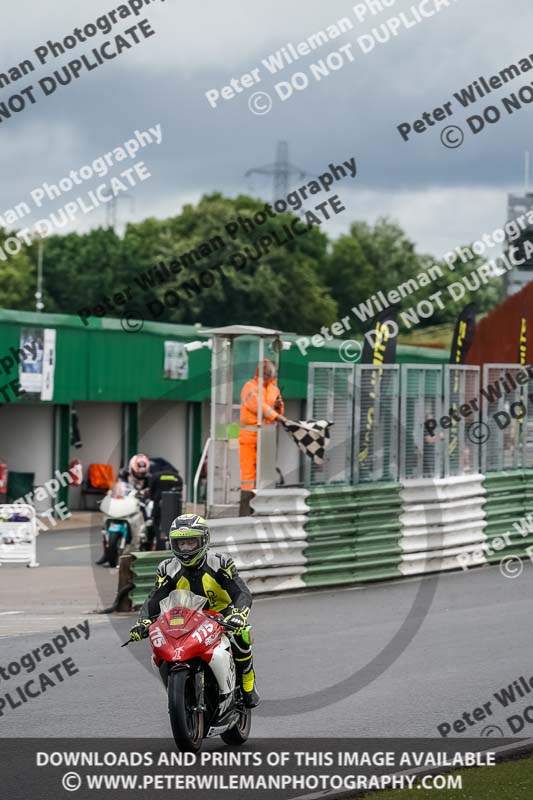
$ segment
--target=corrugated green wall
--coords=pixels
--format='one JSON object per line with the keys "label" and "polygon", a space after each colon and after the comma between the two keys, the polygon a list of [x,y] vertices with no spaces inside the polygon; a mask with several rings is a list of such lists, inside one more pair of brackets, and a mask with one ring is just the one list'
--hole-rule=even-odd
{"label": "corrugated green wall", "polygon": [[[210,351],[206,349],[197,350],[189,355],[189,378],[186,382],[163,378],[164,340],[189,341],[210,338],[193,326],[145,323],[141,331],[128,333],[123,330],[118,319],[90,319],[88,326],[84,326],[79,317],[0,310],[0,357],[12,347],[18,348],[21,327],[49,327],[57,330],[54,403],[67,403],[86,400],[95,401],[136,402],[141,399],[160,399],[198,401],[210,398]],[[341,340],[333,340],[323,347],[310,347],[304,355],[295,343],[298,337],[293,334],[283,334],[283,339],[294,342],[290,350],[282,352],[279,383],[285,398],[301,399],[307,397],[308,364],[314,361],[341,362],[338,350]],[[447,363],[449,355],[446,351],[428,348],[400,347],[398,351],[398,363]],[[242,353],[250,354],[249,344],[242,341]],[[242,383],[241,376],[237,376],[235,388],[238,394]]]}

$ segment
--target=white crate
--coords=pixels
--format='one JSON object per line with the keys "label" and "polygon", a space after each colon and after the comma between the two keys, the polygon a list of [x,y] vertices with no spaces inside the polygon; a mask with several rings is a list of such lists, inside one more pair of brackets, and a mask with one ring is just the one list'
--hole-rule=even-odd
{"label": "white crate", "polygon": [[12,563],[26,563],[30,568],[39,566],[36,556],[36,539],[38,535],[35,510],[32,506],[25,504],[0,504],[0,519],[16,514],[28,517],[28,521],[0,521],[0,565]]}

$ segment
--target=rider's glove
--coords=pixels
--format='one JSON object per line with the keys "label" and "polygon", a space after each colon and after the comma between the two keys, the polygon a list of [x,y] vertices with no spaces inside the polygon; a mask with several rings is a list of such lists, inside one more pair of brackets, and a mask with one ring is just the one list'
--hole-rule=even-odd
{"label": "rider's glove", "polygon": [[139,620],[137,624],[131,628],[129,635],[130,641],[140,641],[143,639],[148,637],[148,629],[152,623],[150,619],[142,619],[144,620]]}
{"label": "rider's glove", "polygon": [[229,623],[236,628],[232,633],[238,634],[242,633],[242,631],[247,625],[247,620],[249,612],[249,609],[242,609],[232,608],[230,614],[224,619]]}

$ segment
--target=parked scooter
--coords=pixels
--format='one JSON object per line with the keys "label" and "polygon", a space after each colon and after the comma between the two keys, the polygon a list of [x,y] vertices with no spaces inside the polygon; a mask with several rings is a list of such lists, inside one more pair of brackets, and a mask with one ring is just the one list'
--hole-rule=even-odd
{"label": "parked scooter", "polygon": [[146,503],[134,487],[128,483],[119,480],[103,499],[100,504],[100,509],[105,516],[102,530],[103,542],[103,555],[97,563],[102,565],[106,563],[111,567],[116,567],[121,556],[130,552],[149,549],[152,505],[151,501]]}

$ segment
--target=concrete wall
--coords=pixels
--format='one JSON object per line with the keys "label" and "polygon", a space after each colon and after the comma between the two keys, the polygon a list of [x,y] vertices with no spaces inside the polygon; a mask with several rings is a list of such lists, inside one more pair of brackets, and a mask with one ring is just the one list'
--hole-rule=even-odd
{"label": "concrete wall", "polygon": [[187,404],[183,402],[159,401],[141,401],[139,415],[139,452],[144,452],[148,457],[157,456],[165,458],[175,466],[186,481],[187,473]]}
{"label": "concrete wall", "polygon": [[[87,478],[89,464],[94,463],[112,464],[116,478],[120,466],[122,449],[122,403],[116,403],[78,402],[73,405],[78,414],[79,427],[82,444],[80,449],[70,448],[69,459],[79,459],[83,466],[83,480]],[[80,508],[80,488],[72,486],[69,490],[69,507],[74,508]],[[94,498],[87,498],[87,508],[94,507]]]}
{"label": "concrete wall", "polygon": [[0,459],[8,464],[9,469],[16,472],[29,472],[35,474],[35,485],[39,486],[53,476],[52,453],[53,406],[45,406],[14,404],[5,404],[0,407]]}
{"label": "concrete wall", "polygon": [[78,449],[70,448],[70,458],[78,458],[83,464],[85,478],[89,464],[94,463],[112,464],[116,475],[120,466],[122,447],[122,404],[116,403],[77,402],[74,406],[78,414],[79,425],[82,447]]}

